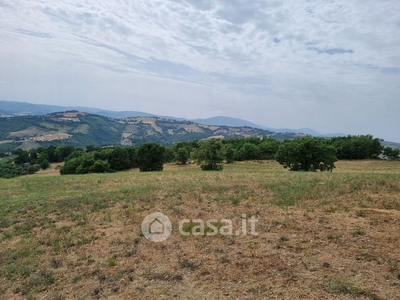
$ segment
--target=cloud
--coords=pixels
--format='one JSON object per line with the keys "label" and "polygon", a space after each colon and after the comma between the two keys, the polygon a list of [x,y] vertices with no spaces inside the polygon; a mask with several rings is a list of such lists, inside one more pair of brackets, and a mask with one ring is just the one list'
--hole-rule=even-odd
{"label": "cloud", "polygon": [[[14,81],[30,88],[31,100],[52,102],[55,94],[46,96],[46,72],[54,77],[59,72],[82,74],[95,74],[102,86],[114,91],[121,100],[139,96],[144,103],[143,110],[161,107],[165,97],[179,103],[182,110],[181,116],[194,113],[189,107],[197,107],[199,116],[204,117],[216,110],[249,118],[254,122],[272,126],[313,127],[320,131],[343,131],[371,129],[371,133],[383,136],[392,136],[400,141],[400,137],[386,129],[384,121],[393,118],[393,111],[400,113],[397,103],[400,92],[398,85],[400,74],[400,2],[393,0],[382,1],[368,0],[287,1],[199,0],[140,0],[134,1],[112,0],[106,1],[48,0],[0,2],[0,62],[2,66],[10,65],[8,69],[0,71],[0,81],[14,76]],[[152,82],[159,82],[164,92],[143,92],[137,85],[135,90],[109,87],[109,78],[144,78]],[[79,96],[85,105],[99,104],[84,96],[93,94],[89,85],[80,87],[79,95],[69,86],[71,93]],[[40,84],[19,72],[34,67],[43,71],[43,79]],[[350,108],[360,107],[357,115],[358,125],[347,120],[341,120],[341,113],[350,119],[351,115],[343,112]],[[166,82],[178,82],[182,91],[166,89]],[[379,124],[372,126],[368,120],[374,112],[379,113],[375,120],[381,120]],[[16,93],[2,89],[1,98]],[[284,112],[291,118],[277,117]],[[263,110],[267,111],[268,119],[263,118]],[[82,76],[83,83],[90,80]],[[110,106],[104,99],[103,106]],[[216,107],[216,100],[223,107]],[[328,107],[332,114],[325,113]],[[167,111],[161,114],[174,114]],[[130,80],[121,80],[127,84]],[[58,74],[63,79],[65,74]]]}

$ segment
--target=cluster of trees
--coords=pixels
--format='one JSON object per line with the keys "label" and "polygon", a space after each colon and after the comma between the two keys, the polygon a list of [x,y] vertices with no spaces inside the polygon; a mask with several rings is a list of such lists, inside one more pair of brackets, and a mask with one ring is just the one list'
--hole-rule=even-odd
{"label": "cluster of trees", "polygon": [[134,168],[139,168],[141,172],[152,171],[162,171],[165,160],[165,147],[156,143],[147,143],[137,147],[132,146],[128,147],[116,147],[96,148],[92,146],[87,147],[86,151],[81,149],[77,149],[66,158],[64,165],[59,172],[63,175],[70,174],[103,173],[127,170]]}
{"label": "cluster of trees", "polygon": [[382,154],[383,148],[378,138],[375,138],[371,135],[349,136],[344,137],[335,137],[328,139],[330,145],[334,146],[337,151],[337,157],[340,159],[347,159],[351,160],[364,159],[376,159]]}
{"label": "cluster of trees", "polygon": [[101,173],[119,171],[137,167],[137,155],[135,147],[129,147],[123,148],[119,147],[101,148],[96,148],[90,145],[86,150],[76,149],[65,159],[65,163],[59,172],[63,175],[72,174]]}
{"label": "cluster of trees", "polygon": [[12,159],[6,159],[8,160],[0,161],[0,178],[11,178],[24,175],[33,174],[39,170],[39,167],[34,165],[28,165],[30,164],[24,165],[17,165],[13,164]]}
{"label": "cluster of trees", "polygon": [[28,151],[21,149],[16,149],[11,157],[4,153],[0,153],[0,157],[2,160],[0,163],[0,178],[10,178],[35,173],[41,169],[47,169],[50,165],[51,162],[61,162],[71,155],[71,153],[76,149],[72,146],[51,146],[47,148],[40,148]]}
{"label": "cluster of trees", "polygon": [[[60,169],[61,174],[79,174],[112,172],[138,168],[142,171],[162,171],[164,163],[174,162],[180,164],[195,162],[204,170],[222,170],[224,162],[229,164],[235,161],[275,159],[286,168],[295,171],[333,171],[334,163],[339,159],[373,159],[382,156],[388,159],[400,159],[400,150],[381,146],[379,139],[367,136],[358,136],[336,137],[328,139],[308,136],[292,140],[286,140],[280,142],[268,137],[252,137],[220,140],[213,139],[198,141],[180,142],[168,147],[152,142],[140,145],[142,146],[97,148],[89,145],[85,150],[71,146],[52,146],[29,151],[19,149],[14,152],[12,158],[3,158],[8,155],[0,153],[0,177],[12,177],[27,174],[31,174],[39,170],[48,168],[50,163],[65,162],[64,166]],[[9,163],[4,163],[5,159]]]}
{"label": "cluster of trees", "polygon": [[50,165],[50,163],[63,162],[68,157],[75,151],[75,147],[71,146],[51,146],[47,148],[40,148],[33,150],[27,151],[20,149],[15,150],[13,154],[14,156],[14,164],[17,165],[29,164],[38,166],[43,169],[47,169]]}
{"label": "cluster of trees", "polygon": [[335,168],[334,163],[338,160],[337,155],[337,151],[334,146],[330,145],[327,139],[307,136],[305,137],[293,140],[285,140],[279,147],[276,155],[276,159],[284,168],[288,168],[292,171],[331,171]]}
{"label": "cluster of trees", "polygon": [[382,154],[386,159],[391,160],[399,160],[400,158],[400,149],[398,148],[384,147],[383,150]]}
{"label": "cluster of trees", "polygon": [[218,144],[218,150],[219,154],[226,163],[231,163],[235,161],[273,159],[278,149],[280,142],[274,139],[267,137],[260,138],[258,137],[249,137],[243,138],[217,140],[220,142],[215,142],[216,139],[212,139],[205,141],[199,141],[181,142],[167,148],[166,151],[167,162],[175,162],[185,164],[190,160],[197,161],[199,151],[201,147],[203,147],[202,152],[204,152],[204,148],[209,143],[214,145]]}

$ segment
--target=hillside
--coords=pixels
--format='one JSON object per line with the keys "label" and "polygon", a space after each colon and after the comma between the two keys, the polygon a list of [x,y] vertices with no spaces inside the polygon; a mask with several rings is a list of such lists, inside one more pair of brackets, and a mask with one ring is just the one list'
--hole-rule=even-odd
{"label": "hillside", "polygon": [[100,146],[117,145],[137,145],[147,142],[157,142],[165,145],[169,145],[178,142],[215,137],[220,138],[229,138],[255,136],[269,136],[281,140],[285,138],[295,138],[296,134],[281,134],[257,128],[245,127],[216,126],[200,124],[189,121],[170,120],[157,117],[136,117],[117,119],[76,111],[50,113],[42,116],[21,116],[0,118],[0,151],[11,151],[20,146],[25,150],[41,146],[59,145],[66,144],[78,147],[84,147],[90,145]]}
{"label": "hillside", "polygon": [[[73,110],[82,111],[107,117],[114,118],[145,117],[156,117],[171,120],[186,120],[186,119],[169,116],[164,116],[138,111],[113,111],[90,107],[68,106],[47,105],[39,104],[34,104],[25,102],[9,101],[0,100],[0,117],[36,115],[43,115],[61,111],[68,111]],[[309,128],[294,129],[288,128],[273,128],[253,123],[243,119],[224,116],[217,116],[203,119],[194,119],[188,120],[193,122],[208,125],[242,127],[244,126],[262,129],[278,133],[292,133],[305,134],[315,136],[331,137],[334,136],[345,136],[346,134],[341,133],[323,134]]]}

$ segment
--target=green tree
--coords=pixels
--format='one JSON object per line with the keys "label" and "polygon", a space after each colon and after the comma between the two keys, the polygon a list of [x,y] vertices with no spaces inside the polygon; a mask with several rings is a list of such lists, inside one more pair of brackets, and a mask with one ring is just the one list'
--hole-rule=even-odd
{"label": "green tree", "polygon": [[131,166],[131,162],[129,153],[127,149],[126,148],[116,147],[110,153],[110,157],[108,161],[111,168],[112,169],[116,171],[126,170],[130,168]]}
{"label": "green tree", "polygon": [[29,151],[30,163],[31,164],[36,164],[37,162],[38,156],[37,151],[32,149],[32,150]]}
{"label": "green tree", "polygon": [[400,149],[398,148],[384,147],[382,152],[383,156],[387,158],[389,160],[396,160],[400,159]]}
{"label": "green tree", "polygon": [[210,140],[202,142],[197,152],[197,162],[200,166],[203,171],[207,170],[218,171],[223,169],[222,163],[224,158],[223,147],[221,140],[217,139],[210,139]]}
{"label": "green tree", "polygon": [[138,167],[137,154],[137,148],[133,146],[131,146],[127,148],[126,149],[128,153],[130,164],[130,168],[134,168]]}
{"label": "green tree", "polygon": [[96,160],[92,166],[90,167],[89,171],[95,173],[101,173],[112,172],[112,170],[108,161],[102,160]]}
{"label": "green tree", "polygon": [[30,165],[27,170],[28,170],[28,174],[32,174],[36,173],[39,169],[39,167],[32,165]]}
{"label": "green tree", "polygon": [[186,164],[189,158],[189,153],[186,148],[182,147],[177,150],[177,151],[175,159],[178,163],[182,164]]}
{"label": "green tree", "polygon": [[54,162],[59,162],[63,161],[70,155],[75,151],[75,149],[74,147],[69,145],[70,146],[57,146],[54,151],[54,158],[56,161]]}
{"label": "green tree", "polygon": [[260,158],[263,159],[274,159],[279,147],[279,142],[273,139],[268,137],[269,138],[264,138],[259,146],[260,152]]}
{"label": "green tree", "polygon": [[15,160],[14,158],[14,163],[17,165],[22,165],[20,164],[28,163],[30,160],[29,154],[28,152],[21,149],[17,149],[14,153],[15,156],[16,154]]}
{"label": "green tree", "polygon": [[171,147],[167,147],[166,149],[165,147],[164,162],[165,163],[169,163],[174,161],[175,159],[175,152]]}
{"label": "green tree", "polygon": [[260,155],[260,149],[257,145],[250,142],[247,142],[242,145],[238,152],[241,154],[239,154],[243,161],[244,160],[251,160],[258,159]]}
{"label": "green tree", "polygon": [[95,161],[92,156],[86,155],[84,157],[83,155],[83,160],[76,170],[76,174],[85,174],[89,173],[93,166],[95,162]]}
{"label": "green tree", "polygon": [[335,167],[334,164],[337,160],[335,148],[327,143],[325,139],[307,136],[293,140],[286,140],[280,145],[276,155],[276,159],[284,168],[288,168],[292,171],[331,171]]}
{"label": "green tree", "polygon": [[77,174],[77,170],[84,160],[84,156],[82,154],[81,156],[75,157],[70,159],[66,161],[64,165],[61,169],[60,171],[61,175],[72,174]]}
{"label": "green tree", "polygon": [[164,156],[165,152],[165,147],[159,144],[155,143],[145,143],[140,146],[137,153],[139,168],[140,172],[155,171],[162,171],[163,169]]}
{"label": "green tree", "polygon": [[378,138],[375,138],[371,135],[366,135],[352,136],[351,135],[344,137],[335,137],[330,139],[329,143],[336,148],[337,152],[337,157],[340,159],[376,159],[382,152],[383,148]]}
{"label": "green tree", "polygon": [[232,144],[228,144],[224,145],[224,150],[226,163],[231,164],[229,163],[233,163],[235,154],[235,149]]}
{"label": "green tree", "polygon": [[50,166],[50,164],[48,160],[46,159],[45,159],[41,161],[40,164],[41,169],[45,170],[49,168]]}

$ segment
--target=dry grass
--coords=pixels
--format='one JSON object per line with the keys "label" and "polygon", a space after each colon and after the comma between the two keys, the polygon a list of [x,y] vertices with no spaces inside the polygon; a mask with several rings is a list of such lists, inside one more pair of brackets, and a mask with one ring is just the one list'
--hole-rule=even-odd
{"label": "dry grass", "polygon": [[[95,174],[80,176],[56,176],[55,165],[46,173],[9,180],[0,180],[0,231],[1,235],[0,256],[0,298],[11,299],[274,299],[399,299],[400,281],[400,163],[383,161],[340,161],[333,173],[296,173],[286,171],[274,162],[227,164],[223,172],[201,172],[196,165],[167,165],[162,173],[141,173],[134,171],[111,174]],[[240,228],[242,214],[259,218],[256,228],[259,236],[181,236],[176,228],[180,219],[232,219],[235,228]],[[158,210],[169,216],[173,225],[173,233],[164,243],[150,243],[140,232],[141,222],[146,215]]]}

